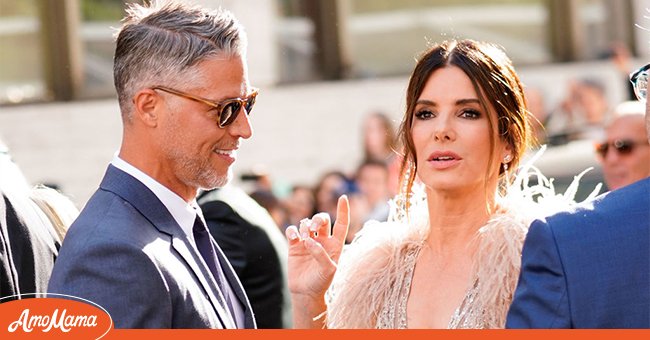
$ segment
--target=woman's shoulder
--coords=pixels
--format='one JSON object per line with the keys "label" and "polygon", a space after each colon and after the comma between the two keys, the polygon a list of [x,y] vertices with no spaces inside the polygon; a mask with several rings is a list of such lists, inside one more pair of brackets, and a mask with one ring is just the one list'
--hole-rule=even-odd
{"label": "woman's shoulder", "polygon": [[376,317],[385,304],[396,299],[396,290],[410,268],[414,266],[415,257],[423,242],[406,224],[399,222],[368,222],[355,237],[351,244],[346,245],[340,259],[335,277],[327,295],[328,307],[327,323],[330,328],[375,328]]}
{"label": "woman's shoulder", "polygon": [[531,221],[527,214],[523,214],[518,211],[511,208],[503,207],[501,210],[491,216],[487,223],[479,229],[479,235],[490,234],[498,234],[509,235],[520,234],[525,235]]}

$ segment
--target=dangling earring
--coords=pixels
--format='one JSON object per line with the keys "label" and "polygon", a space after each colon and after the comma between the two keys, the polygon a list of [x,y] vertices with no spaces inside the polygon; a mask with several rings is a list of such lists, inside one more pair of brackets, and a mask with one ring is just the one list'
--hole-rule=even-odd
{"label": "dangling earring", "polygon": [[507,169],[507,164],[512,160],[512,156],[513,155],[509,154],[505,156],[502,163],[504,164],[505,169]]}
{"label": "dangling earring", "polygon": [[412,171],[412,163],[413,162],[409,161],[407,163],[407,168],[404,174],[401,191],[402,194],[406,195],[408,189],[408,185],[409,181]]}
{"label": "dangling earring", "polygon": [[508,171],[509,167],[508,165],[511,160],[512,160],[512,156],[509,154],[505,156],[502,163],[503,165],[504,174],[505,180],[506,185],[510,184]]}
{"label": "dangling earring", "polygon": [[408,184],[413,172],[413,163],[409,160],[406,165],[406,169],[404,173],[402,181],[400,190],[397,195],[395,201],[397,210],[395,214],[391,218],[392,221],[406,221],[408,217],[408,212],[407,214],[408,206],[408,200],[410,200],[408,189]]}

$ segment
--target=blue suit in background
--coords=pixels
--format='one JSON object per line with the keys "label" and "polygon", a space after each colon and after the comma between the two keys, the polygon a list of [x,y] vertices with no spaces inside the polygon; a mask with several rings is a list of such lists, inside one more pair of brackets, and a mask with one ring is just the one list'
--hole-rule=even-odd
{"label": "blue suit in background", "polygon": [[572,212],[563,212],[532,224],[523,248],[521,275],[507,319],[506,328],[650,328],[650,177],[623,188],[608,193]]}
{"label": "blue suit in background", "polygon": [[[95,302],[107,310],[118,328],[235,328],[233,320],[225,310],[223,297],[209,270],[181,228],[158,198],[143,184],[135,178],[111,165],[108,169],[99,190],[95,193],[68,232],[63,244],[49,283],[48,292],[71,295]],[[225,276],[244,309],[245,317],[245,328],[255,328],[255,323],[249,302],[235,273],[216,243],[212,240]]]}

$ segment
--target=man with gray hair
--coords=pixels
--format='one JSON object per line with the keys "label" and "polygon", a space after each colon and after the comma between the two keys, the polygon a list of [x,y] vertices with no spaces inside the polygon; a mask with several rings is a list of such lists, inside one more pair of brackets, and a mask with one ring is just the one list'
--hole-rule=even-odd
{"label": "man with gray hair", "polygon": [[118,328],[256,328],[255,320],[247,297],[238,279],[218,245],[210,236],[195,198],[199,189],[209,189],[225,185],[232,176],[230,166],[235,160],[240,141],[251,137],[252,131],[248,116],[254,104],[257,92],[249,85],[245,55],[246,37],[242,27],[231,13],[223,10],[209,10],[172,1],[153,1],[148,5],[131,4],[117,38],[114,65],[114,77],[123,123],[123,137],[120,149],[108,168],[101,184],[67,234],[49,284],[48,293],[70,295],[93,301],[107,310]]}
{"label": "man with gray hair", "polygon": [[644,115],[646,105],[639,101],[630,101],[619,104],[614,111],[614,118],[607,123],[605,129],[605,139],[596,146],[596,153],[602,166],[605,182],[610,190],[615,190],[650,176],[650,145],[646,131]]}

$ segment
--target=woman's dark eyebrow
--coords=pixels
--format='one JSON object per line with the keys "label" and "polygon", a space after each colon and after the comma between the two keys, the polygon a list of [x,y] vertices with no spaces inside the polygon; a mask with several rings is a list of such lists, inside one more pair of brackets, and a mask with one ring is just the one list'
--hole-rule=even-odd
{"label": "woman's dark eyebrow", "polygon": [[480,102],[478,99],[474,99],[474,98],[472,99],[463,99],[456,101],[456,105],[469,104],[480,104]]}
{"label": "woman's dark eyebrow", "polygon": [[421,105],[432,106],[436,106],[438,105],[434,102],[429,100],[424,99],[422,100],[418,100],[416,103],[416,105]]}
{"label": "woman's dark eyebrow", "polygon": [[[479,100],[475,98],[470,98],[472,99],[461,99],[456,101],[455,103],[456,105],[473,104],[480,104]],[[423,105],[436,107],[438,103],[429,100],[423,99],[422,100],[418,100],[415,105]]]}

